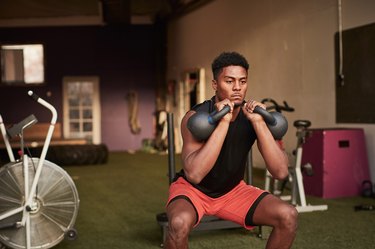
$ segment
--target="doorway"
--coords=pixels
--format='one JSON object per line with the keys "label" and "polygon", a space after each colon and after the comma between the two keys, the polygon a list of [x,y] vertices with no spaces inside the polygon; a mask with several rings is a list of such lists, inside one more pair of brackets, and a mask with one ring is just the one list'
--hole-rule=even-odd
{"label": "doorway", "polygon": [[[205,72],[204,68],[196,68],[198,69],[187,70],[182,73],[182,81],[178,84],[178,88],[177,92],[178,96],[177,108],[178,106],[177,115],[177,123],[176,121],[177,126],[176,129],[179,135],[180,133],[180,129],[179,124],[181,124],[182,119],[186,112],[190,110],[194,106],[204,101],[206,97],[205,94],[205,86],[206,88],[205,79]],[[177,136],[176,143],[176,152],[179,153],[182,148],[182,140],[181,136]]]}
{"label": "doorway", "polygon": [[84,138],[90,143],[97,144],[101,144],[101,130],[100,121],[101,119],[99,91],[99,77],[63,77],[63,133],[65,138],[78,139]]}

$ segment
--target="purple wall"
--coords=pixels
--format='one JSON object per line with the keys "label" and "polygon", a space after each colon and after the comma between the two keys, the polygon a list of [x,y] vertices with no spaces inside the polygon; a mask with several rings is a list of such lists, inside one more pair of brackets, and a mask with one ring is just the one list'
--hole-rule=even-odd
{"label": "purple wall", "polygon": [[[49,121],[50,117],[49,113],[28,98],[25,93],[30,89],[54,105],[59,113],[59,122],[62,122],[62,80],[64,76],[100,76],[100,92],[102,119],[102,142],[106,144],[111,151],[133,150],[141,148],[141,141],[145,138],[153,138],[153,113],[155,109],[155,95],[157,86],[160,82],[160,68],[163,61],[160,46],[161,33],[157,26],[111,26],[27,28],[0,28],[0,43],[41,43],[45,45],[46,73],[46,84],[42,86],[24,87],[12,87],[0,86],[0,113],[6,123],[16,123],[33,112],[41,122]],[[128,122],[128,110],[126,96],[130,90],[138,92],[139,104],[139,119],[142,130],[139,135],[131,134]],[[45,96],[48,91],[52,93],[51,97]]]}

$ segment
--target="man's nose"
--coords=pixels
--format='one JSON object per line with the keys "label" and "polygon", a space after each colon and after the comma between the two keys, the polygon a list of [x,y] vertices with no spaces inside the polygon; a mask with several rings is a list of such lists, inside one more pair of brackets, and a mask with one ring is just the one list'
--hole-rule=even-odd
{"label": "man's nose", "polygon": [[234,86],[233,84],[233,89],[236,90],[240,90],[241,88],[241,86],[240,81],[235,81]]}

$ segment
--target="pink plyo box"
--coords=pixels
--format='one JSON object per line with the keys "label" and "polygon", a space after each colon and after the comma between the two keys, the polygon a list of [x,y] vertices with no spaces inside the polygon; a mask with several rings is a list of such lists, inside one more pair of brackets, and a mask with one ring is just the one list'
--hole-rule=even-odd
{"label": "pink plyo box", "polygon": [[303,180],[306,195],[310,195],[325,198],[332,198],[356,196],[361,194],[362,181],[370,179],[367,152],[363,129],[310,129],[311,133],[303,146],[302,166],[307,163],[312,164],[313,170],[313,176],[308,176],[303,172]]}

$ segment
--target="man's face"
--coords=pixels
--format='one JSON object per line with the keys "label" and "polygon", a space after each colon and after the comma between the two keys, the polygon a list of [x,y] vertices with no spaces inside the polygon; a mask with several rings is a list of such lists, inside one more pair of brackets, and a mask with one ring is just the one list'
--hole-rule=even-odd
{"label": "man's face", "polygon": [[222,72],[218,75],[218,79],[212,81],[212,85],[218,99],[220,101],[224,99],[228,99],[235,104],[241,105],[246,95],[247,87],[247,73],[246,69],[240,66],[229,66],[224,68],[223,68]]}

